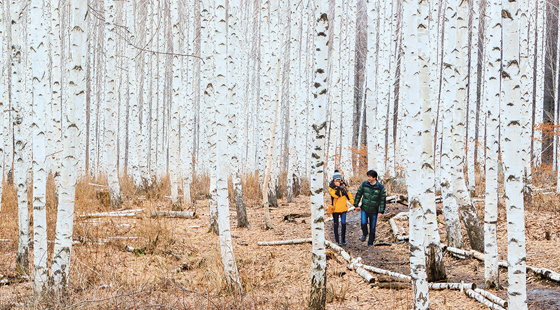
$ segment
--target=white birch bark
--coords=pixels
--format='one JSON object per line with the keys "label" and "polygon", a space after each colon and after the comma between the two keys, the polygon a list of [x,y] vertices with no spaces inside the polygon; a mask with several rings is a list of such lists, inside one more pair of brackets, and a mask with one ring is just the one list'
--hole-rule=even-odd
{"label": "white birch bark", "polygon": [[503,78],[502,99],[504,103],[504,121],[505,135],[503,153],[504,173],[508,229],[508,309],[515,310],[527,309],[525,225],[523,187],[524,166],[522,156],[523,145],[522,140],[528,138],[523,136],[522,121],[523,112],[519,113],[524,107],[522,103],[520,89],[520,78],[521,74],[519,65],[520,39],[519,21],[521,10],[526,10],[526,7],[521,7],[518,2],[513,2],[502,0],[503,43]]}
{"label": "white birch bark", "polygon": [[389,89],[386,124],[387,135],[386,154],[386,162],[387,178],[393,178],[396,176],[395,171],[395,139],[394,135],[395,117],[394,113],[395,105],[397,78],[396,74],[397,72],[398,44],[397,44],[400,31],[398,21],[399,1],[391,1],[390,21],[389,50],[390,55],[389,58],[389,75],[390,79],[388,82]]}
{"label": "white birch bark", "polygon": [[[299,125],[297,127],[297,134],[298,138],[297,143],[297,152],[298,156],[297,161],[297,179],[300,185],[302,179],[307,176],[306,154],[307,136],[309,126],[307,120],[309,101],[309,95],[310,91],[307,89],[311,83],[303,82],[299,85],[302,88],[298,92],[298,105],[297,114],[300,121]],[[299,65],[299,81],[308,81],[307,74],[311,65],[312,65],[308,58],[311,57],[310,53],[303,52],[310,50],[308,37],[309,29],[309,20],[310,16],[309,11],[309,2],[307,2],[300,11],[302,11],[300,35],[301,39],[299,45],[298,56],[300,60]]]}
{"label": "white birch bark", "polygon": [[474,192],[476,183],[475,177],[476,161],[475,163],[476,141],[476,119],[478,79],[478,39],[479,35],[478,26],[479,24],[480,4],[479,0],[470,0],[470,19],[471,23],[470,32],[470,57],[468,81],[468,113],[467,126],[468,128],[466,145],[467,143],[467,178],[469,191]]}
{"label": "white birch bark", "polygon": [[[536,84],[534,98],[534,113],[533,126],[535,126],[543,123],[543,111],[545,87],[545,71],[546,61],[545,57],[546,51],[546,36],[547,32],[546,21],[546,0],[536,0],[537,10],[535,13],[537,18],[536,23],[536,46],[536,66],[535,71],[536,75],[535,82]],[[542,141],[543,136],[541,130],[533,129],[533,159],[532,164],[536,166],[540,165],[542,161],[542,154],[543,150]]]}
{"label": "white birch bark", "polygon": [[343,85],[343,43],[342,30],[344,26],[343,21],[343,1],[334,1],[330,3],[334,6],[334,15],[331,21],[332,29],[329,33],[332,33],[331,46],[329,47],[330,51],[330,79],[332,87],[329,100],[330,112],[330,116],[328,126],[329,139],[327,152],[328,156],[326,160],[327,166],[327,172],[332,173],[336,167],[340,169],[341,139],[342,105]]}
{"label": "white birch bark", "polygon": [[287,203],[293,202],[294,194],[294,178],[296,178],[296,171],[298,154],[297,145],[298,141],[297,128],[300,117],[297,112],[297,107],[303,103],[297,101],[298,93],[301,92],[301,81],[299,78],[299,70],[298,52],[301,34],[299,31],[300,25],[300,17],[299,12],[301,11],[298,7],[300,2],[296,0],[289,0],[290,10],[290,20],[289,64],[290,68],[288,86],[289,84],[289,113],[289,140],[288,153],[287,190]]}
{"label": "white birch bark", "polygon": [[484,65],[486,72],[484,81],[486,85],[485,89],[484,98],[487,108],[486,115],[487,119],[486,136],[486,172],[485,214],[484,222],[485,234],[485,288],[489,289],[499,287],[497,235],[498,205],[498,175],[499,129],[499,104],[495,104],[501,101],[502,29],[502,17],[501,19],[502,5],[501,0],[494,0],[487,2],[486,17],[486,22],[487,28],[485,36],[485,44],[487,51],[487,61]]}
{"label": "white birch bark", "polygon": [[115,4],[115,0],[107,0],[104,2],[105,24],[105,52],[107,56],[106,65],[107,65],[106,74],[106,84],[105,113],[105,144],[107,160],[107,173],[112,207],[118,206],[122,203],[120,195],[120,187],[118,177],[117,162],[118,158],[117,147],[117,140],[118,136],[116,127],[118,122],[116,109],[118,108],[116,97],[117,88],[116,87],[116,57],[117,53],[115,25],[115,15],[116,11]]}
{"label": "white birch bark", "polygon": [[328,86],[326,83],[328,79],[326,75],[328,62],[328,33],[329,23],[328,4],[327,0],[315,0],[315,54],[316,63],[314,67],[315,75],[313,93],[313,109],[314,121],[311,129],[313,143],[311,175],[311,210],[312,258],[311,289],[309,303],[309,309],[324,309],[326,302],[326,256],[325,245],[323,192],[324,164],[325,135],[326,127],[325,109],[327,101]]}
{"label": "white birch bark", "polygon": [[430,99],[430,69],[431,57],[438,56],[430,53],[433,49],[429,46],[432,44],[437,44],[437,42],[431,42],[429,32],[430,12],[430,6],[427,1],[419,2],[418,31],[417,29],[418,47],[419,87],[419,102],[421,113],[421,136],[420,134],[421,142],[421,176],[420,181],[422,188],[419,198],[423,210],[425,237],[426,264],[427,278],[429,282],[434,282],[442,280],[446,278],[445,267],[443,261],[443,254],[439,245],[440,243],[436,210],[435,196],[434,163],[434,150],[432,130],[432,103]]}
{"label": "white birch bark", "polygon": [[48,66],[47,35],[45,24],[46,19],[43,13],[44,3],[42,0],[32,0],[30,14],[31,21],[30,44],[30,50],[33,78],[33,123],[32,127],[33,131],[33,215],[34,253],[34,288],[35,296],[41,296],[48,280],[47,258],[47,224],[46,201],[46,186],[47,174],[45,165],[46,151],[45,110],[51,95],[47,91],[47,71]]}
{"label": "white birch bark", "polygon": [[457,13],[457,48],[456,68],[457,72],[457,87],[453,116],[452,152],[453,156],[452,162],[455,174],[453,177],[453,189],[462,218],[463,222],[467,229],[471,248],[480,252],[484,252],[484,229],[476,209],[472,203],[470,193],[467,188],[464,176],[464,153],[465,121],[467,76],[468,74],[466,65],[468,52],[468,3],[462,0],[458,0]]}
{"label": "white birch bark", "polygon": [[[520,54],[522,98],[523,102],[526,106],[522,109],[523,135],[526,137],[532,137],[532,118],[533,86],[534,81],[533,77],[534,67],[534,41],[535,37],[534,32],[534,25],[536,18],[533,11],[534,5],[534,1],[521,0],[520,5],[521,10],[520,21],[520,29],[522,36],[520,37],[521,45]],[[523,148],[524,170],[524,185],[525,207],[530,209],[532,202],[532,147],[532,139],[527,138],[522,141],[524,144]]]}
{"label": "white birch bark", "polygon": [[355,58],[356,30],[357,8],[357,1],[346,1],[345,35],[345,54],[344,59],[346,69],[344,75],[345,87],[343,88],[342,105],[341,142],[341,167],[346,179],[348,179],[353,175],[352,166],[352,155],[351,150],[353,133],[352,128],[354,114],[355,72]]}
{"label": "white birch bark", "polygon": [[25,101],[24,75],[25,64],[22,54],[26,52],[21,48],[24,41],[23,32],[24,23],[22,17],[24,6],[17,1],[13,0],[10,4],[11,32],[11,71],[12,86],[11,93],[14,146],[14,151],[13,176],[17,191],[19,239],[16,261],[17,265],[16,268],[18,273],[26,275],[29,273],[29,262],[28,258],[29,250],[30,235],[27,194],[27,190],[26,173],[28,164],[25,160],[25,153],[26,141],[24,125],[24,117],[30,117],[24,114],[24,106],[31,103]]}
{"label": "white birch bark", "polygon": [[422,140],[423,131],[422,120],[421,93],[421,82],[420,77],[421,71],[419,53],[421,48],[426,48],[420,45],[418,29],[420,24],[424,22],[418,15],[421,10],[417,1],[407,1],[403,3],[404,9],[403,14],[408,17],[403,19],[403,47],[407,63],[404,70],[405,88],[404,103],[407,108],[407,113],[408,162],[407,166],[408,170],[407,181],[408,195],[410,203],[409,216],[409,224],[410,230],[409,235],[411,276],[412,280],[414,309],[429,309],[429,299],[425,260],[424,240],[425,236],[424,223],[424,216],[421,203],[422,189],[419,181],[423,176],[421,162],[423,145]]}
{"label": "white birch bark", "polygon": [[[194,84],[193,77],[194,61],[198,61],[191,57],[181,57],[182,81],[180,107],[180,124],[181,128],[180,132],[181,136],[180,141],[180,158],[182,174],[183,205],[187,206],[192,204],[191,189],[193,170],[193,135],[195,126],[194,121]],[[185,4],[183,10],[184,32],[182,50],[189,55],[194,55],[195,51],[194,48],[195,26],[194,21],[195,17],[194,12],[194,4],[189,2]]]}
{"label": "white birch bark", "polygon": [[69,86],[66,93],[68,105],[65,110],[63,138],[62,167],[62,172],[60,180],[60,190],[58,208],[56,233],[51,276],[53,277],[54,288],[56,292],[62,293],[67,287],[69,278],[71,255],[75,193],[76,183],[77,151],[76,138],[79,134],[80,129],[76,126],[75,107],[80,106],[79,102],[85,102],[85,71],[81,68],[85,68],[86,38],[85,34],[87,13],[87,7],[83,0],[72,0],[71,5],[69,42],[70,52],[66,66],[68,73]]}
{"label": "white birch bark", "polygon": [[[0,197],[2,197],[3,189],[3,182],[5,173],[4,169],[5,165],[5,139],[9,132],[5,130],[5,121],[7,113],[3,112],[7,109],[8,105],[7,98],[8,100],[7,92],[8,74],[9,70],[7,66],[8,61],[3,61],[0,65],[0,137]],[[5,2],[0,0],[0,59],[8,59],[5,49],[5,43],[4,38],[7,34],[5,7]],[[2,202],[0,198],[0,217],[2,214]]]}
{"label": "white birch bark", "polygon": [[456,63],[456,56],[455,49],[456,43],[454,40],[457,34],[457,24],[456,9],[454,3],[450,3],[446,5],[445,14],[445,31],[443,47],[443,70],[442,74],[443,82],[443,97],[440,117],[442,120],[442,129],[440,133],[442,138],[441,149],[441,184],[443,200],[443,211],[444,211],[448,245],[457,248],[461,248],[463,244],[457,201],[454,196],[452,181],[455,173],[452,164],[452,151],[451,147],[453,114],[452,112],[456,98],[456,91],[457,79],[455,67],[452,65]]}
{"label": "white birch bark", "polygon": [[[220,244],[225,280],[227,288],[235,294],[242,294],[242,288],[235,260],[230,229],[228,187],[228,164],[231,158],[228,151],[227,135],[219,134],[216,139],[215,149],[212,151],[216,152],[217,188],[217,195]],[[228,106],[230,99],[230,92],[227,84],[228,80],[227,39],[228,35],[227,26],[226,0],[216,0],[214,9],[215,19],[215,50],[214,54],[215,60],[216,109],[215,113],[216,119],[216,132],[222,133],[226,133],[229,121],[227,104]]]}
{"label": "white birch bark", "polygon": [[376,128],[376,108],[378,100],[378,82],[377,77],[379,62],[378,43],[377,39],[379,35],[378,21],[379,19],[379,3],[372,0],[368,0],[367,5],[367,25],[368,29],[367,40],[367,47],[366,70],[365,76],[366,80],[366,109],[367,143],[368,167],[376,167],[377,155],[377,150],[376,135],[372,134]]}
{"label": "white birch bark", "polygon": [[231,171],[234,195],[234,199],[237,213],[237,227],[249,227],[245,206],[241,179],[240,158],[240,142],[239,135],[241,126],[239,121],[243,103],[242,101],[244,92],[243,79],[236,79],[239,73],[244,71],[240,60],[239,51],[243,52],[241,46],[240,37],[240,21],[239,16],[241,4],[239,0],[230,0],[228,3],[228,44],[227,48],[228,62],[228,76],[229,98],[228,107],[229,111],[228,140],[228,147],[230,155]]}
{"label": "white birch bark", "polygon": [[[150,52],[149,54],[151,71],[150,78],[150,106],[149,110],[150,118],[149,122],[150,126],[149,131],[149,169],[151,178],[155,181],[159,180],[157,176],[158,175],[157,168],[157,150],[158,132],[157,128],[158,120],[158,114],[157,114],[159,102],[158,97],[158,60],[159,54],[155,52]],[[150,26],[147,28],[154,32],[149,37],[151,40],[150,45],[151,51],[158,51],[159,47],[158,43],[160,39],[159,38],[158,27],[160,19],[158,19],[158,6],[151,2],[148,6],[148,14],[150,17]]]}
{"label": "white birch bark", "polygon": [[128,29],[128,44],[126,45],[128,78],[128,88],[130,101],[129,106],[130,109],[129,132],[130,137],[128,147],[128,156],[129,160],[128,165],[129,169],[132,173],[133,181],[136,188],[140,188],[142,184],[142,175],[140,167],[140,157],[142,145],[142,132],[140,126],[140,95],[138,89],[139,82],[137,75],[138,62],[136,58],[138,51],[134,46],[138,38],[136,28],[136,20],[135,16],[137,12],[135,5],[135,0],[126,1],[126,10],[127,18],[126,22]]}
{"label": "white birch bark", "polygon": [[390,73],[389,69],[390,57],[390,45],[391,35],[390,26],[392,1],[382,1],[380,10],[379,61],[378,73],[379,75],[379,95],[377,103],[377,118],[376,125],[377,157],[376,166],[379,180],[383,180],[386,176],[387,148],[386,140],[387,132],[387,113],[390,94]]}
{"label": "white birch bark", "polygon": [[181,98],[181,72],[181,61],[179,55],[181,50],[180,45],[180,38],[181,32],[179,18],[179,0],[173,0],[171,3],[171,9],[172,39],[173,52],[172,65],[173,69],[172,88],[171,117],[169,157],[171,169],[169,175],[171,186],[171,200],[173,205],[177,206],[179,202],[178,197],[180,169],[179,161],[180,125],[179,107],[181,101],[186,98]]}

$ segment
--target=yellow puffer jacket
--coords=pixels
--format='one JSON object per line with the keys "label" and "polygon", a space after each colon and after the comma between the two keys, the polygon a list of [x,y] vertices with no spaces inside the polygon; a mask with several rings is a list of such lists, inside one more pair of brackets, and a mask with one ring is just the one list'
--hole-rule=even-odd
{"label": "yellow puffer jacket", "polygon": [[[333,199],[334,213],[340,213],[347,212],[348,210],[347,202],[348,200],[346,196],[345,195],[341,195],[339,188],[334,188],[329,186],[329,192]],[[354,199],[350,191],[348,191],[347,194],[351,204],[354,204]]]}

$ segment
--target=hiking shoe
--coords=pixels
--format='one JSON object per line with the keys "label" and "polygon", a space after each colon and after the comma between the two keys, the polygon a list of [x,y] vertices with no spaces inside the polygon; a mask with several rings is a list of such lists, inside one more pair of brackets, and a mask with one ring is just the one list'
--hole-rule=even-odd
{"label": "hiking shoe", "polygon": [[366,246],[370,247],[374,245],[373,244],[369,244]]}
{"label": "hiking shoe", "polygon": [[344,246],[346,246],[348,244],[345,242],[340,243]]}
{"label": "hiking shoe", "polygon": [[342,244],[339,242],[337,242],[337,245],[340,246]]}
{"label": "hiking shoe", "polygon": [[363,235],[360,239],[360,241],[364,242],[366,240],[366,236]]}

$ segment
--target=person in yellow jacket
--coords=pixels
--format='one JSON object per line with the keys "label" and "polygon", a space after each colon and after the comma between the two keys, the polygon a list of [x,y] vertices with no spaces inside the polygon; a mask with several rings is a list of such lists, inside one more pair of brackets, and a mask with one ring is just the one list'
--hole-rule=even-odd
{"label": "person in yellow jacket", "polygon": [[[333,215],[333,224],[335,239],[338,245],[346,245],[345,237],[347,224],[346,220],[346,216],[348,209],[348,200],[351,204],[355,203],[353,197],[350,191],[348,191],[347,187],[342,178],[341,173],[336,169],[333,178],[333,179],[329,185],[329,192],[331,196],[332,200],[332,205],[334,209],[332,213]],[[339,219],[341,226],[341,239],[339,239],[338,226],[339,228]]]}

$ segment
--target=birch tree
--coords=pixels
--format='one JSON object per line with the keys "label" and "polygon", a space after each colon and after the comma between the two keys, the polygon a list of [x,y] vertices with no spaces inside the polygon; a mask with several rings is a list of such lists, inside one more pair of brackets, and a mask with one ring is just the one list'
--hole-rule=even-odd
{"label": "birch tree", "polygon": [[315,0],[315,56],[315,72],[313,94],[313,109],[314,121],[311,128],[313,145],[311,168],[311,208],[312,258],[311,285],[309,309],[325,309],[326,299],[326,260],[324,223],[323,182],[325,165],[324,158],[326,120],[324,112],[326,108],[328,87],[327,83],[328,47],[329,38],[328,33],[329,23],[328,4],[327,0]]}
{"label": "birch tree", "polygon": [[407,61],[407,65],[404,71],[405,87],[404,103],[407,108],[407,133],[408,143],[407,185],[410,204],[409,215],[409,223],[410,231],[409,236],[410,260],[414,305],[414,309],[429,309],[428,285],[426,279],[426,271],[424,245],[425,232],[424,227],[425,221],[421,202],[422,190],[419,180],[423,177],[421,160],[423,151],[422,135],[424,130],[422,122],[421,94],[428,95],[427,90],[421,91],[426,85],[422,85],[420,77],[427,78],[421,74],[420,59],[420,49],[425,47],[420,45],[421,40],[426,40],[426,33],[420,34],[418,30],[424,21],[418,15],[423,16],[422,6],[428,5],[426,3],[420,4],[415,1],[405,1],[403,14],[409,18],[403,19],[404,36],[403,41],[403,48]]}
{"label": "birch tree", "polygon": [[497,236],[498,204],[498,181],[499,121],[500,107],[498,103],[501,101],[501,77],[502,55],[501,47],[502,45],[502,17],[501,19],[502,5],[501,0],[487,1],[487,8],[486,23],[487,27],[485,40],[485,44],[487,51],[487,63],[484,65],[486,72],[484,100],[486,101],[486,115],[487,119],[486,132],[486,160],[485,164],[486,170],[485,217],[484,219],[485,235],[485,287],[488,289],[499,287],[498,259]]}
{"label": "birch tree", "polygon": [[55,292],[63,293],[68,285],[71,257],[75,193],[76,183],[76,172],[77,162],[75,141],[80,131],[76,124],[75,107],[85,101],[85,71],[81,68],[85,68],[86,36],[87,5],[84,0],[72,0],[71,4],[69,44],[69,57],[66,65],[69,81],[66,93],[68,104],[65,109],[65,116],[63,120],[64,129],[63,133],[62,172],[61,176],[54,251],[53,255],[52,272],[53,281]]}
{"label": "birch tree", "polygon": [[[378,44],[377,39],[379,35],[378,21],[379,11],[379,3],[373,0],[368,0],[367,5],[367,23],[368,27],[367,44],[366,72],[365,76],[366,80],[366,115],[367,119],[366,124],[368,133],[374,132],[376,125],[376,105],[378,97],[377,78],[377,69],[379,64],[378,59]],[[375,167],[376,163],[377,145],[375,139],[377,135],[371,134],[367,134],[367,141],[368,167]]]}
{"label": "birch tree", "polygon": [[180,101],[185,99],[180,97],[182,84],[181,77],[181,66],[179,54],[181,50],[180,45],[180,38],[181,32],[179,18],[179,0],[173,0],[171,3],[171,9],[172,39],[173,52],[172,65],[173,70],[172,85],[171,119],[169,156],[170,160],[171,172],[169,174],[171,185],[171,198],[173,206],[178,206],[179,202],[178,199],[179,179],[178,175],[179,165],[180,121],[179,110]]}
{"label": "birch tree", "polygon": [[105,135],[107,163],[107,171],[109,187],[111,199],[111,204],[114,208],[122,203],[120,195],[120,187],[118,177],[117,162],[118,158],[117,147],[117,131],[116,127],[117,123],[116,110],[117,105],[116,100],[116,63],[116,54],[117,54],[115,26],[115,0],[104,0],[105,26],[105,54],[107,55],[105,109]]}
{"label": "birch tree", "polygon": [[437,42],[430,41],[429,31],[430,11],[430,5],[428,1],[423,1],[419,3],[418,29],[417,31],[418,49],[419,85],[419,102],[421,113],[419,117],[421,125],[421,176],[420,181],[421,185],[424,190],[419,197],[424,213],[424,224],[426,244],[426,270],[429,282],[433,282],[442,280],[446,278],[446,274],[443,259],[443,254],[440,245],[440,238],[438,228],[435,199],[434,162],[434,151],[432,130],[432,118],[430,94],[430,69],[431,57],[435,57],[438,55],[431,55],[432,48],[430,48],[430,44],[437,44]]}
{"label": "birch tree", "polygon": [[467,159],[468,187],[469,191],[474,192],[476,183],[475,174],[476,164],[475,160],[476,150],[476,129],[478,80],[478,65],[479,61],[478,57],[479,47],[478,49],[479,33],[478,29],[480,10],[480,0],[469,0],[470,12],[470,42],[469,47],[470,51],[469,56],[468,93],[468,114],[467,125],[468,129],[467,134]]}
{"label": "birch tree", "polygon": [[128,89],[130,101],[130,123],[129,130],[131,138],[128,144],[129,166],[132,173],[133,181],[136,188],[140,188],[142,184],[142,172],[140,166],[140,156],[142,145],[142,132],[140,126],[140,98],[138,90],[138,79],[137,74],[138,62],[136,58],[138,52],[135,47],[137,38],[136,24],[136,20],[135,16],[137,11],[134,0],[126,1],[126,22],[128,29],[128,44],[126,44],[128,76]]}
{"label": "birch tree", "polygon": [[18,273],[29,275],[29,260],[28,255],[29,250],[30,234],[28,208],[26,175],[28,163],[25,160],[25,146],[29,147],[26,142],[24,123],[24,117],[28,117],[24,112],[24,106],[30,102],[24,102],[25,98],[24,77],[25,63],[23,59],[23,55],[26,51],[21,48],[24,41],[23,32],[24,23],[22,17],[25,4],[12,0],[10,4],[11,32],[11,67],[12,91],[11,91],[13,131],[14,141],[14,165],[13,171],[14,179],[17,190],[19,235],[19,239],[16,260]]}
{"label": "birch tree", "polygon": [[[8,82],[8,72],[7,61],[4,61],[0,66],[0,137],[0,197],[2,197],[3,189],[4,172],[5,140],[5,112],[7,104],[7,89],[6,85]],[[4,9],[5,5],[4,1],[0,0],[0,59],[6,59],[7,54],[5,51],[5,45],[4,38],[6,34],[6,26],[5,11]],[[0,217],[2,213],[2,203],[0,198]]]}
{"label": "birch tree", "polygon": [[[195,92],[195,85],[193,80],[194,76],[194,61],[193,57],[182,57],[182,77],[185,90],[184,92],[185,96],[181,102],[182,105],[181,110],[181,160],[183,175],[183,181],[182,185],[183,191],[183,204],[188,205],[192,204],[191,190],[192,178],[194,170],[193,167],[193,156],[194,142],[193,144],[195,122],[194,124]],[[194,21],[198,16],[195,17],[193,3],[187,2],[184,7],[184,15],[186,20],[186,35],[183,40],[184,47],[188,55],[195,55],[195,25]]]}
{"label": "birch tree", "polygon": [[505,135],[503,153],[504,173],[508,229],[508,308],[514,310],[527,309],[526,274],[525,218],[524,213],[523,181],[524,167],[522,156],[523,140],[522,118],[524,106],[521,99],[520,86],[520,35],[519,20],[522,10],[526,10],[527,6],[521,7],[517,1],[502,0],[503,43],[503,70],[502,74],[503,80],[502,96],[504,111],[504,129]]}
{"label": "birch tree", "polygon": [[33,167],[33,217],[34,249],[34,291],[36,295],[41,296],[48,279],[47,258],[47,225],[46,202],[46,184],[47,174],[45,165],[47,137],[46,139],[45,113],[46,107],[50,98],[46,85],[48,76],[46,70],[48,66],[47,35],[45,24],[46,19],[43,14],[44,4],[44,0],[32,0],[30,15],[31,19],[30,46],[31,61],[33,74]]}
{"label": "birch tree", "polygon": [[[543,0],[536,0],[536,31],[535,36],[536,42],[536,63],[535,78],[534,80],[536,85],[534,88],[535,90],[533,106],[534,112],[533,126],[543,123],[543,105],[545,93],[546,44],[547,32],[546,21],[547,23],[546,12],[547,1]],[[542,160],[542,154],[543,150],[542,139],[543,138],[542,131],[538,130],[533,127],[533,144],[532,148],[533,150],[532,165],[540,165]]]}
{"label": "birch tree", "polygon": [[453,40],[457,35],[457,24],[456,9],[453,2],[449,2],[446,6],[445,13],[445,33],[443,47],[443,70],[442,75],[443,83],[443,97],[441,110],[442,126],[441,134],[442,138],[441,151],[441,182],[442,194],[448,245],[454,247],[461,248],[463,244],[458,207],[453,191],[453,185],[452,181],[455,173],[452,164],[452,150],[451,146],[452,132],[452,111],[454,107],[454,101],[457,97],[456,92],[457,79],[455,67],[456,57],[455,48],[456,44]]}

